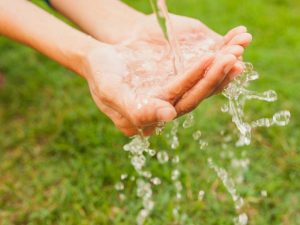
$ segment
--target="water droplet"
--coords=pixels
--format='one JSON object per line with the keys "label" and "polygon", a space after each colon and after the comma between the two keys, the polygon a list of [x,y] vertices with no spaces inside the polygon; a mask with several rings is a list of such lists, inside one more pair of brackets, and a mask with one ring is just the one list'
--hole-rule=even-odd
{"label": "water droplet", "polygon": [[131,160],[132,165],[134,166],[137,171],[141,170],[141,169],[144,165],[146,160],[144,156],[142,155],[138,155],[140,156],[133,156]]}
{"label": "water droplet", "polygon": [[176,181],[175,184],[175,188],[177,192],[180,192],[182,189],[182,183],[180,181]]}
{"label": "water droplet", "polygon": [[148,152],[150,156],[155,156],[156,152],[155,150],[151,149],[149,149]]}
{"label": "water droplet", "polygon": [[145,178],[151,178],[152,176],[151,172],[147,171],[143,171],[142,174]]}
{"label": "water droplet", "polygon": [[229,107],[228,104],[223,104],[221,108],[221,112],[225,113],[229,111]]}
{"label": "water droplet", "polygon": [[174,208],[173,211],[173,215],[176,219],[179,215],[179,211],[178,208]]}
{"label": "water droplet", "polygon": [[271,90],[264,92],[263,94],[265,98],[265,100],[269,102],[273,102],[277,100],[277,93],[275,91]]}
{"label": "water droplet", "polygon": [[161,151],[157,153],[157,158],[159,162],[159,163],[163,164],[167,162],[168,162],[169,158],[169,157],[166,151]]}
{"label": "water droplet", "polygon": [[253,65],[251,63],[247,62],[245,62],[244,65],[244,69],[245,73],[253,71]]}
{"label": "water droplet", "polygon": [[122,179],[120,180],[124,180],[127,179],[128,175],[129,174],[122,174],[120,178]]}
{"label": "water droplet", "polygon": [[124,190],[124,184],[121,182],[119,182],[115,184],[115,189],[118,191]]}
{"label": "water droplet", "polygon": [[176,164],[179,163],[180,159],[178,155],[174,156],[174,158],[172,159],[172,163]]}
{"label": "water droplet", "polygon": [[181,193],[177,192],[179,193],[176,193],[176,199],[179,200],[183,197],[182,196]]}
{"label": "water droplet", "polygon": [[173,180],[177,180],[180,175],[180,171],[176,169],[172,171],[171,179]]}
{"label": "water droplet", "polygon": [[255,71],[251,71],[253,72],[249,72],[246,76],[247,78],[246,77],[247,81],[253,81],[258,79],[259,78],[259,74]]}
{"label": "water droplet", "polygon": [[191,127],[193,125],[194,121],[194,117],[192,113],[189,113],[186,117],[185,121],[183,123],[183,128],[186,128],[184,129]]}
{"label": "water droplet", "polygon": [[163,133],[165,126],[165,122],[159,122],[155,130],[156,135],[161,135]]}
{"label": "water droplet", "polygon": [[198,194],[198,200],[201,201],[203,200],[205,193],[203,190],[200,190]]}
{"label": "water droplet", "polygon": [[176,149],[179,145],[178,137],[174,137],[172,140],[171,147],[172,149]]}
{"label": "water droplet", "polygon": [[281,111],[275,114],[274,113],[273,119],[274,123],[278,126],[285,126],[289,123],[291,115],[290,112],[285,110],[286,111]]}
{"label": "water droplet", "polygon": [[247,225],[248,221],[248,216],[244,213],[239,215],[238,216],[238,217],[234,219],[234,224],[237,225]]}
{"label": "water droplet", "polygon": [[201,140],[200,139],[199,144],[201,150],[205,149],[208,145],[208,142],[204,141],[205,140]]}
{"label": "water droplet", "polygon": [[269,127],[273,125],[273,119],[263,118],[262,119],[258,119],[258,120],[252,122],[251,125],[253,128],[258,127]]}
{"label": "water droplet", "polygon": [[119,196],[120,200],[123,201],[126,199],[126,195],[122,193],[120,193]]}
{"label": "water droplet", "polygon": [[160,185],[161,183],[161,182],[160,178],[156,177],[155,177],[151,179],[151,182],[155,185]]}
{"label": "water droplet", "polygon": [[235,200],[235,207],[238,211],[239,210],[243,207],[244,203],[244,199],[239,196],[237,196],[237,198]]}
{"label": "water droplet", "polygon": [[199,130],[193,133],[193,139],[195,140],[199,140],[202,134],[200,130]]}
{"label": "water droplet", "polygon": [[268,196],[268,192],[266,190],[262,190],[261,193],[262,198],[263,197],[267,197]]}

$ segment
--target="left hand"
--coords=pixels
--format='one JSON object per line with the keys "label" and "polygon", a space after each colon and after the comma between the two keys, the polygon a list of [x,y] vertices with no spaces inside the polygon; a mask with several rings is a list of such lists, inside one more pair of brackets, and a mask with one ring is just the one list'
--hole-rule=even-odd
{"label": "left hand", "polygon": [[[214,40],[214,44],[211,50],[218,52],[218,59],[210,69],[210,73],[223,73],[221,74],[215,74],[216,79],[219,79],[211,83],[209,90],[204,90],[201,80],[185,93],[180,100],[176,102],[176,109],[179,116],[195,108],[201,101],[210,96],[218,93],[222,91],[234,77],[241,73],[243,69],[242,57],[244,50],[250,43],[252,39],[251,34],[247,33],[247,29],[242,25],[231,30],[224,36],[217,33],[198,20],[192,18],[170,14],[170,18],[173,26],[173,30],[179,41],[183,39],[190,34],[198,34],[202,37]],[[133,28],[127,36],[127,40],[138,41],[144,41],[153,44],[161,44],[166,42],[160,27],[159,26],[155,15],[154,14],[146,16],[135,24]],[[218,63],[224,64],[226,60],[231,61],[221,55],[232,55],[238,59],[232,68],[224,74],[224,71],[219,69],[221,65],[215,65]],[[127,41],[123,39],[122,41]]]}

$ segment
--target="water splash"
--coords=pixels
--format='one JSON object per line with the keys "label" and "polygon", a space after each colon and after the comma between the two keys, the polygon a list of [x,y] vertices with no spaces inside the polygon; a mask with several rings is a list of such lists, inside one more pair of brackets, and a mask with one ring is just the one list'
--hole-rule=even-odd
{"label": "water splash", "polygon": [[148,148],[150,147],[149,139],[141,136],[135,136],[130,143],[126,144],[123,148],[126,152],[129,152],[132,166],[134,167],[139,176],[136,182],[137,186],[137,196],[142,200],[143,208],[139,212],[137,218],[137,225],[143,225],[146,219],[150,214],[154,206],[154,202],[152,198],[152,183],[157,186],[159,182],[157,179],[151,179],[152,175],[150,171],[144,170],[146,162],[146,154],[153,155],[149,153],[153,150]]}
{"label": "water splash", "polygon": [[[238,212],[241,210],[244,205],[244,200],[237,192],[234,182],[230,177],[225,169],[218,167],[210,157],[208,160],[208,163],[209,167],[213,169],[216,173],[222,182],[226,189],[230,194],[234,202],[235,208],[237,211]],[[248,218],[246,214],[244,213],[240,214],[239,214],[237,218],[234,219],[234,221],[235,225],[246,225],[248,221]]]}
{"label": "water splash", "polygon": [[198,194],[198,200],[201,201],[203,200],[205,193],[205,191],[201,190],[200,190]]}
{"label": "water splash", "polygon": [[185,121],[184,121],[182,126],[186,129],[186,128],[190,128],[194,123],[194,115],[192,113],[188,113],[190,114],[187,114]]}
{"label": "water splash", "polygon": [[184,62],[182,58],[182,54],[181,54],[178,41],[174,31],[173,25],[171,21],[165,1],[166,0],[150,0],[154,12],[155,12],[158,22],[165,37],[165,38],[169,44],[170,49],[172,53],[173,59],[173,63],[174,69],[176,74],[182,74],[184,70]]}
{"label": "water splash", "polygon": [[227,98],[228,102],[221,107],[221,111],[228,113],[232,116],[232,121],[236,126],[239,131],[239,139],[236,143],[236,146],[250,145],[251,139],[252,128],[259,127],[269,127],[273,125],[284,126],[288,124],[290,119],[290,111],[282,111],[275,114],[272,119],[264,118],[251,122],[247,122],[244,117],[244,112],[243,108],[246,100],[255,99],[268,102],[273,102],[277,100],[277,95],[275,91],[271,90],[266,91],[262,93],[258,93],[247,89],[247,86],[253,81],[259,78],[259,76],[257,72],[253,70],[253,65],[250,63],[244,63],[244,70],[242,74],[236,78],[228,86],[223,92],[223,95]]}
{"label": "water splash", "polygon": [[[213,52],[212,47],[215,44],[213,40],[197,36],[189,36],[185,37],[184,41],[179,41],[176,36],[164,1],[158,0],[155,4],[154,0],[151,0],[155,12],[165,37],[169,44],[169,49],[159,48],[152,46],[149,49],[149,43],[134,43],[134,49],[130,42],[119,46],[119,50],[121,54],[126,61],[128,66],[128,72],[124,77],[124,81],[135,90],[137,94],[150,94],[159,87],[169,81],[169,78],[182,73],[184,66],[188,67],[201,58],[204,53]],[[138,213],[137,220],[137,225],[143,225],[155,206],[152,187],[159,185],[163,182],[161,178],[153,176],[151,172],[145,169],[147,161],[147,157],[150,159],[157,159],[161,165],[172,162],[173,168],[171,175],[171,180],[175,190],[175,198],[176,202],[173,212],[176,223],[184,224],[186,214],[181,212],[180,202],[182,198],[183,185],[179,178],[181,173],[178,167],[180,160],[178,153],[173,152],[175,156],[171,157],[165,150],[159,151],[150,148],[149,139],[141,136],[136,136],[128,144],[124,146],[124,150],[129,153],[132,165],[138,174],[137,179],[130,178],[131,182],[136,180],[137,190],[137,195],[141,200],[143,206]],[[236,144],[238,146],[249,145],[251,142],[252,129],[258,127],[268,127],[273,125],[284,126],[290,121],[290,113],[287,111],[282,111],[274,114],[272,118],[264,118],[248,122],[246,121],[243,108],[246,101],[254,99],[269,102],[273,102],[277,100],[277,96],[276,92],[271,90],[260,93],[255,92],[247,89],[250,82],[258,79],[259,75],[253,68],[252,64],[245,63],[244,73],[238,77],[224,90],[223,94],[229,101],[221,107],[221,111],[230,114],[239,132],[239,139]],[[216,172],[233,199],[238,216],[234,220],[234,225],[246,225],[248,222],[248,217],[246,213],[240,213],[244,204],[243,198],[237,193],[234,181],[228,174],[226,170],[217,166],[210,157],[207,164]],[[171,149],[176,150],[179,146],[179,141],[178,130],[181,124],[176,119],[172,124],[171,132],[165,135],[169,142]],[[192,137],[198,144],[200,149],[204,150],[208,147],[208,142],[202,138],[202,132],[199,130],[194,132]],[[231,166],[243,171],[247,169],[249,163],[247,159],[241,160],[232,159]],[[189,113],[182,125],[183,128],[190,128],[194,123],[194,117],[192,113]],[[155,133],[162,136],[164,129],[165,123],[159,123]],[[115,185],[116,190],[120,191],[124,190],[124,185],[122,181]],[[232,135],[227,135],[224,139],[224,144],[229,143],[232,139]],[[205,194],[201,189],[198,194],[198,200],[202,201]],[[237,180],[239,183],[243,181],[242,171],[241,173]],[[164,56],[172,54],[171,60],[166,59]],[[145,102],[141,102],[137,107],[142,107]],[[159,71],[157,68],[163,68]]]}
{"label": "water splash", "polygon": [[159,163],[163,164],[168,162],[169,161],[169,157],[167,152],[165,151],[160,151],[159,153],[158,151],[157,158],[159,162]]}

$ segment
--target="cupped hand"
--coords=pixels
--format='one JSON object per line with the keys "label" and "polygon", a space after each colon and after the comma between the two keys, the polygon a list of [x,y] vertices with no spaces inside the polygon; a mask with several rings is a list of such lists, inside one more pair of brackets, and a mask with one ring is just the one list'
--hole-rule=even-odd
{"label": "cupped hand", "polygon": [[215,59],[215,56],[211,54],[203,55],[199,61],[180,76],[171,76],[165,83],[158,85],[149,92],[145,92],[137,90],[138,86],[133,87],[127,80],[132,75],[124,58],[115,46],[106,45],[108,46],[94,47],[86,58],[84,75],[87,79],[92,96],[97,105],[114,123],[116,127],[122,131],[125,135],[130,136],[143,132],[146,135],[151,134],[158,123],[170,121],[177,117],[177,113],[175,107],[175,102],[190,90],[196,83],[201,84],[204,89],[213,89],[217,73],[208,74],[204,75],[207,69],[211,64],[215,60],[218,69],[224,71],[229,64],[233,66],[236,60],[235,56],[229,55],[224,55]]}
{"label": "cupped hand", "polygon": [[[210,39],[214,41],[209,47],[209,51],[201,53],[201,57],[191,61],[185,68],[182,73],[177,76],[162,77],[163,82],[152,84],[150,86],[151,91],[144,89],[143,82],[133,85],[139,76],[143,76],[142,71],[139,75],[139,68],[131,71],[129,64],[136,64],[140,65],[144,62],[151,61],[151,56],[144,55],[140,56],[134,55],[140,50],[140,43],[147,44],[150,50],[157,49],[163,49],[167,44],[154,16],[148,16],[137,24],[128,38],[116,45],[108,45],[104,48],[96,47],[93,50],[88,56],[86,62],[87,68],[85,72],[93,98],[97,105],[114,123],[125,135],[131,136],[142,132],[145,135],[150,135],[154,130],[156,125],[160,122],[165,122],[170,121],[179,116],[192,110],[202,101],[206,98],[220,91],[238,74],[244,69],[241,60],[244,49],[251,41],[251,35],[248,34],[245,27],[237,27],[227,33],[224,37],[216,33],[197,20],[179,16],[171,15],[174,26],[174,31],[180,42],[184,42],[188,35],[195,35],[203,39]],[[162,67],[165,62],[170,61],[170,55],[164,55],[159,64],[153,64],[156,69],[157,66],[157,77],[166,72]],[[135,56],[137,62],[128,62],[128,57],[121,54],[120,47],[125,43],[127,54]]]}
{"label": "cupped hand", "polygon": [[[209,79],[210,84],[205,84],[207,89],[203,88],[205,81],[201,79],[176,102],[176,108],[178,115],[181,115],[192,110],[202,101],[206,98],[214,94],[220,93],[233,78],[241,73],[243,69],[242,56],[246,47],[250,44],[252,37],[244,26],[240,26],[233,29],[223,36],[217,33],[198,20],[187,17],[170,14],[170,18],[172,23],[172,29],[178,40],[179,44],[189,36],[196,36],[201,39],[206,40],[213,40],[209,50],[214,52],[217,54],[216,59],[212,66],[206,74],[213,79]],[[162,43],[166,43],[164,36],[157,22],[155,15],[145,16],[142,21],[138,21],[128,37],[128,40],[134,41],[137,40],[142,40],[151,43],[161,44]],[[234,65],[232,67],[232,61],[235,61]],[[226,72],[224,72],[224,67],[226,67]],[[239,60],[234,60],[235,58]]]}

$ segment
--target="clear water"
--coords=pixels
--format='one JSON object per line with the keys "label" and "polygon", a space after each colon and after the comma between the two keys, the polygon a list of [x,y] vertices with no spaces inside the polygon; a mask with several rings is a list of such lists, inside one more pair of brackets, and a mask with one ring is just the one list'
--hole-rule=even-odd
{"label": "clear water", "polygon": [[[152,1],[152,5],[163,33],[168,43],[160,45],[143,42],[127,43],[120,45],[118,49],[122,57],[126,60],[128,72],[123,78],[126,83],[136,90],[136,94],[146,98],[137,107],[145,103],[150,95],[174,77],[181,74],[184,68],[188,68],[200,59],[206,52],[213,52],[214,41],[195,34],[182,37],[178,40],[175,34],[164,0]],[[168,141],[170,149],[151,149],[149,138],[137,135],[127,144],[122,148],[128,153],[131,163],[137,174],[137,178],[133,177],[129,179],[127,174],[122,174],[119,181],[115,186],[121,200],[125,200],[124,189],[124,183],[126,179],[136,183],[136,195],[140,199],[142,206],[137,216],[137,225],[143,225],[155,207],[153,187],[161,185],[165,180],[155,176],[147,169],[147,160],[155,160],[160,164],[166,166],[172,164],[172,170],[170,178],[175,191],[174,198],[176,203],[173,210],[174,222],[184,225],[187,215],[181,210],[181,204],[183,192],[183,185],[181,181],[181,172],[179,168],[180,156],[174,150],[179,147],[180,140],[178,134],[179,129],[188,129],[195,124],[193,113],[189,113],[182,124],[177,120],[173,121],[171,130],[167,133],[164,132],[164,123],[159,124],[155,134],[160,135]],[[222,106],[221,111],[230,115],[237,129],[239,136],[235,146],[251,145],[252,130],[258,127],[283,126],[287,125],[290,119],[290,113],[286,111],[281,111],[274,114],[272,118],[263,118],[252,121],[246,121],[244,109],[245,102],[254,99],[269,102],[277,101],[277,93],[271,90],[259,93],[247,89],[251,81],[257,80],[259,76],[250,63],[245,63],[245,68],[243,74],[235,79],[222,93],[228,101]],[[233,200],[237,214],[233,221],[234,225],[248,225],[248,216],[243,210],[244,200],[237,191],[236,184],[242,183],[244,178],[243,174],[248,168],[250,162],[248,158],[236,159],[234,151],[221,151],[220,158],[231,158],[231,166],[237,173],[234,180],[225,169],[218,166],[210,157],[207,161],[207,166],[213,170],[221,181]],[[209,144],[203,137],[203,132],[197,130],[191,135],[191,140],[196,141],[200,150],[206,150]],[[228,149],[227,145],[235,139],[232,134],[226,135],[221,131],[223,138],[222,149]],[[197,197],[199,201],[203,201],[205,197],[205,190],[199,190]],[[260,195],[267,198],[267,192],[263,190]]]}

